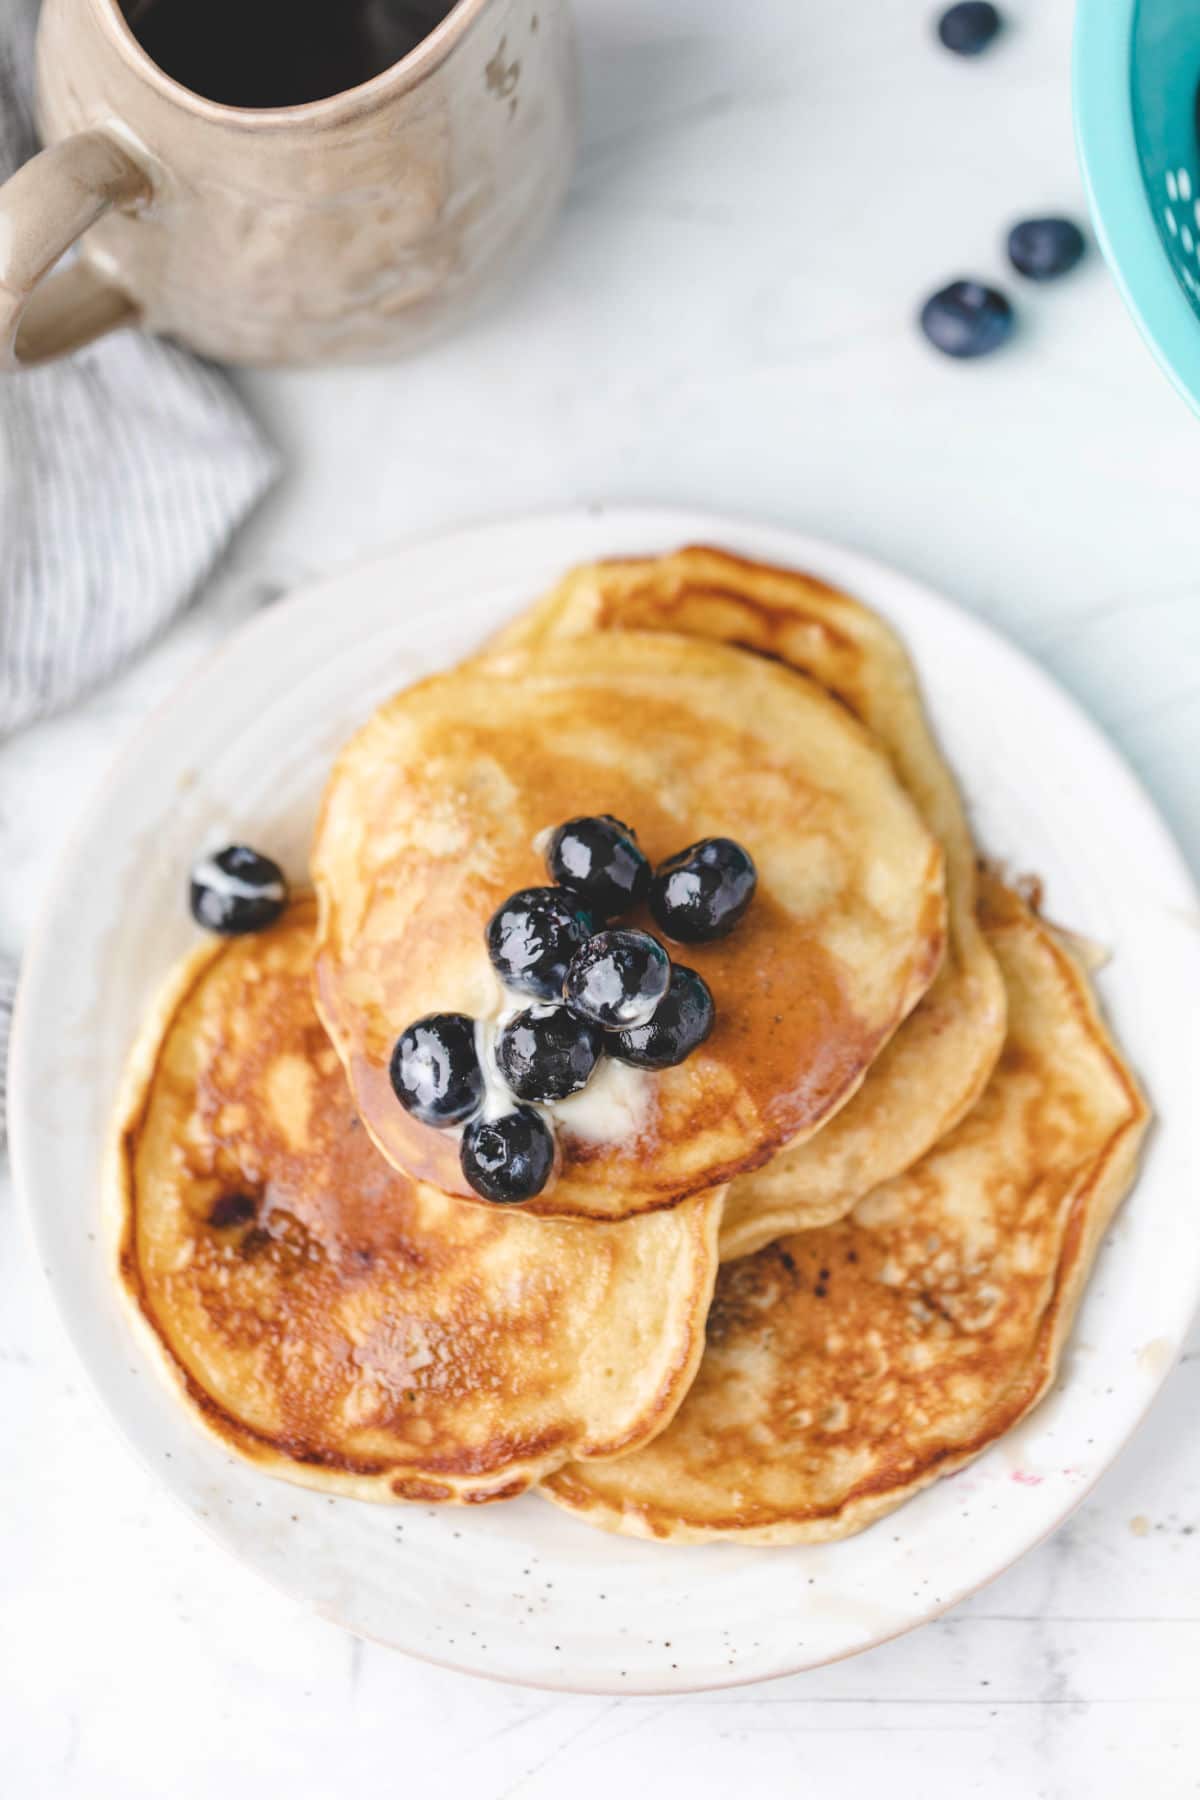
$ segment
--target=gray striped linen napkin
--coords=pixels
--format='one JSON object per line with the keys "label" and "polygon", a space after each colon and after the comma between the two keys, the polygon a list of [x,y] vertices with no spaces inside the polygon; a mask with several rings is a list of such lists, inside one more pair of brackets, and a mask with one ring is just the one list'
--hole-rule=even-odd
{"label": "gray striped linen napkin", "polygon": [[[180,350],[126,330],[56,365],[0,379],[0,738],[66,705],[110,676],[154,638],[200,589],[237,527],[275,478],[277,459],[220,374]],[[36,150],[31,104],[34,8],[24,0],[0,0],[0,180]],[[16,980],[15,959],[0,955],[0,1145],[3,1141],[7,1039]]]}

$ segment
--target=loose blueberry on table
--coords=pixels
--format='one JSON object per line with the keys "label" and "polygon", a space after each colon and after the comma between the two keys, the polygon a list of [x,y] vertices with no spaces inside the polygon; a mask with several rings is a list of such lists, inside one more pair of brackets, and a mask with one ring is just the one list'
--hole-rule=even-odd
{"label": "loose blueberry on table", "polygon": [[986,49],[996,36],[1001,26],[1001,17],[996,7],[987,0],[959,0],[958,4],[952,5],[940,16],[937,26],[938,37],[945,48],[960,56],[974,56]]}
{"label": "loose blueberry on table", "polygon": [[1023,220],[1015,225],[1009,233],[1007,248],[1010,261],[1017,271],[1030,280],[1042,282],[1055,279],[1067,273],[1077,265],[1085,252],[1085,241],[1082,230],[1071,220],[1059,216]]}
{"label": "loose blueberry on table", "polygon": [[289,896],[284,873],[277,863],[246,845],[232,845],[197,862],[191,872],[189,887],[189,908],[196,923],[220,935],[241,935],[265,929],[282,915]]}
{"label": "loose blueberry on table", "polygon": [[944,354],[957,359],[970,359],[988,354],[1000,347],[1010,336],[1014,322],[1013,309],[1004,294],[977,281],[967,279],[954,281],[930,297],[921,308],[920,325],[928,341]]}
{"label": "loose blueberry on table", "polygon": [[698,972],[672,964],[668,952],[648,931],[612,927],[610,921],[648,899],[651,912],[666,934],[688,944],[725,937],[743,917],[757,889],[757,869],[747,852],[731,838],[705,838],[662,864],[654,875],[633,830],[610,814],[574,818],[548,835],[547,862],[557,886],[521,889],[497,908],[485,930],[489,959],[507,989],[541,1002],[509,1013],[500,1023],[492,1055],[498,1080],[512,1098],[511,1108],[489,1096],[476,1021],[461,1013],[430,1014],[409,1026],[396,1043],[390,1062],[391,1084],[400,1104],[420,1122],[441,1129],[462,1128],[459,1166],[474,1192],[497,1204],[518,1204],[540,1194],[552,1176],[556,1158],[555,1131],[541,1110],[582,1092],[605,1056],[650,1072],[680,1065],[710,1034],[716,1016],[712,995]]}

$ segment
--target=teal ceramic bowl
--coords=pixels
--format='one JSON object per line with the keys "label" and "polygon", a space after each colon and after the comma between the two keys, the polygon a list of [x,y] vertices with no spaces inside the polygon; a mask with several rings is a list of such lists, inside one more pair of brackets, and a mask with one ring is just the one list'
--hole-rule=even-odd
{"label": "teal ceramic bowl", "polygon": [[1159,362],[1193,407],[1200,412],[1200,143],[1197,136],[1197,87],[1200,82],[1200,4],[1195,0],[1079,0],[1076,17],[1073,80],[1076,135],[1097,238],[1128,306]]}

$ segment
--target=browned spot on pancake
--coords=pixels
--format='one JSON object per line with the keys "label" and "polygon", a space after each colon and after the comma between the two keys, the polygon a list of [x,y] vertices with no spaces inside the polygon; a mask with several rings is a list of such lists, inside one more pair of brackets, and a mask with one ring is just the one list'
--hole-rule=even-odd
{"label": "browned spot on pancake", "polygon": [[468,1504],[478,1505],[491,1503],[516,1497],[525,1491],[525,1483],[518,1481],[514,1481],[497,1488],[493,1491],[485,1493],[475,1493],[468,1496]]}
{"label": "browned spot on pancake", "polygon": [[255,1198],[243,1192],[223,1193],[212,1205],[208,1214],[208,1224],[219,1231],[235,1226],[248,1223],[254,1218],[258,1203]]}
{"label": "browned spot on pancake", "polygon": [[244,1260],[250,1260],[269,1250],[272,1243],[271,1233],[264,1228],[256,1226],[246,1233],[238,1243],[238,1253]]}
{"label": "browned spot on pancake", "polygon": [[453,1491],[444,1485],[415,1479],[397,1477],[390,1482],[392,1492],[397,1498],[412,1502],[443,1502],[453,1498]]}

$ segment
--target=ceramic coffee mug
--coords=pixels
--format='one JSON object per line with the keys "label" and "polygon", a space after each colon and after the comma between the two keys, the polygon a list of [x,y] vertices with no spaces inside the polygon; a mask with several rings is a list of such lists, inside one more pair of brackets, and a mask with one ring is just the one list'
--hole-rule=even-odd
{"label": "ceramic coffee mug", "polygon": [[[222,360],[266,364],[380,357],[403,353],[442,331],[520,259],[550,221],[563,196],[573,158],[576,108],[572,32],[566,0],[461,0],[407,56],[371,80],[328,98],[261,111],[215,103],[170,80],[141,48],[116,0],[45,0],[38,46],[38,98],[45,149],[0,188],[0,368],[49,361],[119,326],[141,325]],[[81,253],[61,271],[53,266],[78,239]]]}

